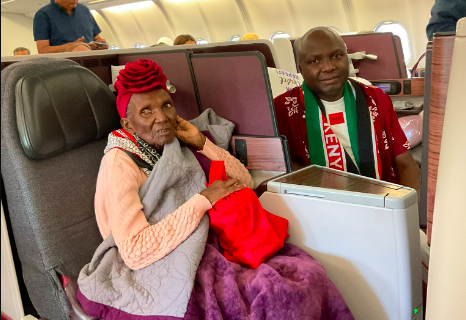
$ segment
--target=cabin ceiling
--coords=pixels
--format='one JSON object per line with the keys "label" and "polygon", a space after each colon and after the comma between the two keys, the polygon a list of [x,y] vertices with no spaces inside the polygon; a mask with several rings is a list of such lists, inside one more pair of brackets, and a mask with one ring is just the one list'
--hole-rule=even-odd
{"label": "cabin ceiling", "polygon": [[[149,46],[157,43],[161,37],[168,37],[173,40],[177,35],[187,33],[210,42],[226,42],[232,35],[242,35],[247,32],[254,32],[264,40],[280,30],[294,37],[300,36],[312,27],[323,26],[333,27],[337,32],[344,33],[362,31],[371,31],[381,22],[394,20],[406,29],[411,47],[410,64],[414,64],[418,57],[425,51],[426,39],[425,30],[434,0],[262,0],[78,0],[90,8],[102,31],[102,36],[112,45],[122,48],[130,48],[138,44]],[[5,14],[5,20],[16,21],[17,25],[12,27],[16,29],[18,24],[22,27],[32,29],[32,21],[19,20],[19,17],[33,18],[36,11],[47,4],[51,0],[1,0],[1,12]],[[29,41],[33,42],[31,29]]]}
{"label": "cabin ceiling", "polygon": [[[49,3],[49,1],[45,0],[15,0],[11,1],[7,0],[2,0],[1,9],[1,13],[13,13],[22,14],[29,17],[33,17],[33,16],[37,10]],[[83,4],[93,0],[79,0],[79,2]]]}

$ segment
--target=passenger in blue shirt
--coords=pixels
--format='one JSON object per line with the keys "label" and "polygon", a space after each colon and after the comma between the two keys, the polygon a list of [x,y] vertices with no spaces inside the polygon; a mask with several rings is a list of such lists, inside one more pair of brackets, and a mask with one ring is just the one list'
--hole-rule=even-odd
{"label": "passenger in blue shirt", "polygon": [[[101,30],[97,24],[89,9],[82,4],[78,4],[78,0],[52,0],[49,4],[41,8],[35,15],[33,23],[33,27],[34,39],[37,45],[38,53],[54,53],[63,52],[76,43],[87,43],[93,50],[100,49],[107,49],[108,45],[105,40],[100,37]],[[92,41],[103,43],[106,45],[98,45]]]}
{"label": "passenger in blue shirt", "polygon": [[434,32],[439,32],[456,31],[456,25],[458,20],[466,16],[466,0],[436,0],[432,8],[431,13],[431,17],[426,29],[428,40],[432,40]]}

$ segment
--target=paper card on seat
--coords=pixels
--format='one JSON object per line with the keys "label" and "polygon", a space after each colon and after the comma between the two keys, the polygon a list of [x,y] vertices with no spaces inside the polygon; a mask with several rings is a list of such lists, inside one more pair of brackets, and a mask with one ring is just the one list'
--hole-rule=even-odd
{"label": "paper card on seat", "polygon": [[268,70],[270,83],[272,91],[273,98],[274,98],[293,88],[301,85],[303,81],[303,76],[299,73],[295,73],[287,71],[269,67]]}

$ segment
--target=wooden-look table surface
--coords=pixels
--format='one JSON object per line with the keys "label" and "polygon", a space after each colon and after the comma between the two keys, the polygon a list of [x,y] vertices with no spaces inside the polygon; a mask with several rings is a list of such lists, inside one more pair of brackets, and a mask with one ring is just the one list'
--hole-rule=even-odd
{"label": "wooden-look table surface", "polygon": [[411,192],[411,190],[382,181],[373,180],[360,176],[355,176],[345,172],[337,171],[326,168],[314,166],[311,166],[290,174],[276,180],[276,182],[298,185],[315,187],[354,192],[378,195],[389,195],[392,197],[401,197]]}

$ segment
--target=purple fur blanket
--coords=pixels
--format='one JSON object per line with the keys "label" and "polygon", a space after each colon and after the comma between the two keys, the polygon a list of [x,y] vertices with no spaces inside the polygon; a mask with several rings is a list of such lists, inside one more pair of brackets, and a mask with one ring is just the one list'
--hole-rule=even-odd
{"label": "purple fur blanket", "polygon": [[[335,319],[342,320],[354,319],[342,296],[328,277],[323,267],[313,258],[303,250],[293,245],[287,244],[271,258],[254,270],[229,261],[224,257],[219,247],[216,235],[210,231],[205,251],[197,272],[195,284],[184,320],[217,320],[221,319],[238,320],[246,319],[251,320],[261,319],[292,320],[316,319],[329,320]],[[78,290],[78,298],[83,308],[88,315],[107,320],[177,320],[182,318],[158,316],[135,316],[107,306],[89,301]]]}

